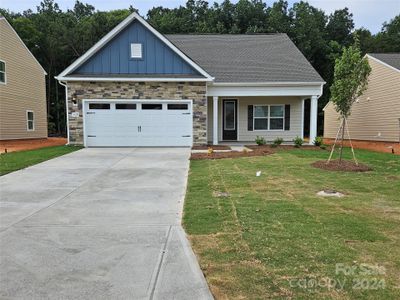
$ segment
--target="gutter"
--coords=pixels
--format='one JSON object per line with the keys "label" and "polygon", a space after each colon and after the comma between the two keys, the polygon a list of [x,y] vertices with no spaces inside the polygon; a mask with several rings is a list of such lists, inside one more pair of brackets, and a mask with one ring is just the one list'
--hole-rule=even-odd
{"label": "gutter", "polygon": [[66,116],[66,120],[67,138],[67,144],[65,145],[69,145],[70,143],[69,123],[69,119],[68,102],[68,88],[67,84],[61,81],[56,77],[54,78],[57,79],[59,84],[65,87],[65,99],[66,111],[65,111]]}

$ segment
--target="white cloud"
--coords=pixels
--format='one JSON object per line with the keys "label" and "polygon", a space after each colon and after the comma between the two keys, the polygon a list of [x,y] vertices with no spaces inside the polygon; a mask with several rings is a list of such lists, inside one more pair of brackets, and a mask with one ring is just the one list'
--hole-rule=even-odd
{"label": "white cloud", "polygon": [[[310,4],[323,10],[328,14],[332,13],[334,10],[348,7],[354,18],[356,28],[364,27],[375,33],[379,32],[383,22],[388,21],[396,15],[400,13],[400,0],[307,0]],[[106,10],[126,8],[132,5],[139,9],[140,13],[144,15],[154,6],[162,6],[171,8],[186,4],[186,0],[120,0],[116,1],[104,0],[80,0],[85,3],[90,3],[100,10]],[[1,7],[10,9],[12,11],[21,11],[29,9],[36,10],[36,6],[40,4],[40,0],[0,0]],[[76,0],[56,0],[62,9],[72,8]],[[269,6],[274,0],[265,0]],[[288,0],[291,4],[300,1]],[[215,0],[209,0],[210,6]],[[230,0],[233,2],[237,2],[237,0]],[[217,0],[217,2],[222,2],[222,0]]]}
{"label": "white cloud", "polygon": [[328,14],[332,13],[334,10],[348,7],[350,12],[352,13],[356,28],[364,27],[368,29],[373,33],[379,32],[383,23],[388,21],[400,13],[400,0],[308,0],[310,4],[323,10]]}

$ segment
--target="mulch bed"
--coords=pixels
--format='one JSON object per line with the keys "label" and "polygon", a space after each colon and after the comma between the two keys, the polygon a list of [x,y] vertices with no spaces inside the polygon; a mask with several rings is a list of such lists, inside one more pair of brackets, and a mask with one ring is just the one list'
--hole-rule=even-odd
{"label": "mulch bed", "polygon": [[312,146],[307,146],[309,145],[303,146],[298,148],[293,145],[280,145],[276,147],[270,147],[272,146],[268,144],[266,145],[246,145],[246,147],[252,149],[252,150],[263,149],[282,150],[302,149],[303,149],[319,151],[324,151],[327,149],[321,149],[320,147]]}
{"label": "mulch bed", "polygon": [[194,146],[193,145],[192,150],[209,150],[207,149],[212,148],[214,150],[228,150],[232,149],[228,146],[224,145],[203,145],[199,146]]}
{"label": "mulch bed", "polygon": [[369,166],[359,163],[357,166],[355,162],[347,160],[342,160],[341,162],[338,160],[331,160],[328,164],[326,160],[320,160],[322,161],[317,161],[311,164],[313,166],[317,168],[327,170],[334,171],[338,171],[359,172],[364,172],[372,170]]}
{"label": "mulch bed", "polygon": [[246,157],[263,156],[272,154],[276,151],[274,151],[270,148],[266,148],[264,149],[257,149],[250,152],[243,151],[241,152],[236,151],[228,152],[214,152],[210,154],[206,153],[192,153],[191,156],[191,160],[196,160],[213,159],[234,158],[242,157]]}

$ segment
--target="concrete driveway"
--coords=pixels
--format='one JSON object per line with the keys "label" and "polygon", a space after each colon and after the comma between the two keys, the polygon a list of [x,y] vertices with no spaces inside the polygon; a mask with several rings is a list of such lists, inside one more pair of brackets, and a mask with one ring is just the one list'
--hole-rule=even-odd
{"label": "concrete driveway", "polygon": [[180,224],[189,163],[189,149],[177,148],[131,148],[107,149],[85,149],[0,177],[1,208],[0,213],[0,298],[13,299],[212,299],[211,295],[201,271]]}

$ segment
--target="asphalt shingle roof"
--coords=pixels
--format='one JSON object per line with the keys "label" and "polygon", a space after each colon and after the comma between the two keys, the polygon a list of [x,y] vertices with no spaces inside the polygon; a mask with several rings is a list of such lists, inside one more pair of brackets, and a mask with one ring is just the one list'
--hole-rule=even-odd
{"label": "asphalt shingle roof", "polygon": [[251,83],[258,82],[324,82],[320,76],[286,34],[256,34],[254,35],[165,35],[170,41],[212,76],[215,77],[215,82],[247,82]]}
{"label": "asphalt shingle roof", "polygon": [[367,54],[391,66],[399,70],[400,70],[400,53],[369,53]]}

